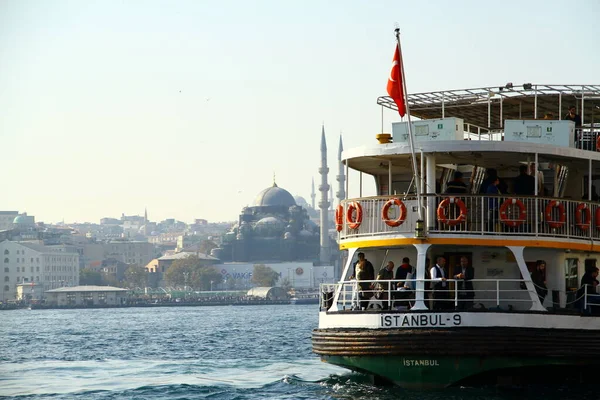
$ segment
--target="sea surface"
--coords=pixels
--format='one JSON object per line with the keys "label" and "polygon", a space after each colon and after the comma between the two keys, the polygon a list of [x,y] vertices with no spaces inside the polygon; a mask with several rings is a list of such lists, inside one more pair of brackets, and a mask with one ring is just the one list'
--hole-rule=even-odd
{"label": "sea surface", "polygon": [[361,399],[370,400],[395,399],[443,400],[464,399],[600,399],[600,386],[575,388],[547,387],[497,389],[493,388],[456,388],[433,392],[414,392],[392,387],[374,387],[368,378],[321,362],[311,351],[311,331],[317,326],[318,310],[316,305],[277,305],[270,306],[180,307],[67,310],[17,310],[0,312],[0,398],[35,399],[88,399],[92,400],[127,399]]}

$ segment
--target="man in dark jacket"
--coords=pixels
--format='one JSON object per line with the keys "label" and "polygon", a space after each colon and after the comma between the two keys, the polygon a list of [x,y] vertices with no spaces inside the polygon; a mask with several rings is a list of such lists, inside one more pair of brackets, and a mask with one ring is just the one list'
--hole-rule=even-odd
{"label": "man in dark jacket", "polygon": [[514,178],[514,193],[518,195],[535,195],[535,178],[527,173],[527,166],[522,164],[519,168],[520,174]]}
{"label": "man in dark jacket", "polygon": [[463,181],[463,173],[459,171],[454,171],[454,179],[447,184],[446,194],[463,194],[467,193],[467,185]]}
{"label": "man in dark jacket", "polygon": [[455,274],[453,278],[457,280],[458,298],[457,310],[465,310],[470,309],[473,305],[473,300],[475,296],[472,280],[474,277],[474,268],[469,265],[468,257],[462,256],[460,259],[460,265],[455,268]]}
{"label": "man in dark jacket", "polygon": [[361,308],[366,308],[370,299],[373,294],[370,289],[374,286],[372,281],[375,279],[373,265],[365,257],[364,253],[360,252],[358,255],[358,261],[354,265],[353,274],[350,279],[356,279],[358,282],[358,287],[359,291],[358,295],[359,299],[359,304]]}

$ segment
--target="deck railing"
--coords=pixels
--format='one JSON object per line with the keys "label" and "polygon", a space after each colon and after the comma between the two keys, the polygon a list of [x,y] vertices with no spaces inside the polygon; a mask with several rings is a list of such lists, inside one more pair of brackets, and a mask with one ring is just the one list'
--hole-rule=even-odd
{"label": "deck railing", "polygon": [[[361,290],[356,280],[345,281],[334,284],[321,284],[320,303],[321,310],[329,310],[337,297],[337,311],[369,309],[397,309],[410,310],[415,301],[417,293],[423,293],[425,304],[429,309],[456,310],[464,310],[481,308],[486,309],[522,310],[530,308],[537,295],[536,290],[530,291],[523,288],[524,279],[473,279],[469,281],[473,284],[473,290],[461,290],[458,283],[463,281],[451,279],[446,280],[447,288],[441,291],[432,288],[439,280],[426,279],[420,280],[414,279],[409,281],[397,280],[383,280],[359,281],[363,284],[373,285],[367,290]],[[431,287],[425,290],[411,289],[398,290],[398,286],[403,287],[408,282],[410,287],[415,288],[417,282],[429,282]],[[567,304],[567,307],[575,307],[582,302],[588,299],[584,307],[591,306],[589,297],[582,296]],[[600,295],[597,295],[598,301],[592,305],[600,306]],[[359,298],[359,291],[366,299],[361,302]],[[444,292],[441,297],[439,292]]]}
{"label": "deck railing", "polygon": [[[423,196],[423,215],[425,223],[425,234],[436,234],[509,235],[543,237],[555,237],[585,240],[600,239],[600,203],[549,197],[505,195],[492,196],[486,195],[462,195],[450,194],[442,195],[428,194]],[[414,237],[418,213],[418,206],[416,195],[406,196],[385,196],[346,200],[341,203],[342,207],[340,231],[340,240],[367,236],[403,236]],[[386,203],[393,198],[400,200],[406,209],[406,214],[401,216],[398,206],[390,206],[387,211],[387,225],[383,213]],[[362,213],[359,225],[358,221],[357,202],[360,206]],[[395,224],[399,216],[402,222],[397,226],[389,226]]]}

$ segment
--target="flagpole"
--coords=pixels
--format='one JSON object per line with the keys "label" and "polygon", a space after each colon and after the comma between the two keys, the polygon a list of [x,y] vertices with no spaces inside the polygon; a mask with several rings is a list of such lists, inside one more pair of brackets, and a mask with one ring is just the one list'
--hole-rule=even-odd
{"label": "flagpole", "polygon": [[412,129],[408,99],[408,95],[406,87],[406,82],[404,72],[402,52],[401,49],[399,28],[396,28],[395,31],[398,48],[400,56],[400,71],[403,89],[405,105],[407,117],[408,130],[409,144],[412,157],[413,173],[417,190],[418,216],[418,220],[423,220],[421,194],[421,183],[418,175],[414,143],[414,139]]}

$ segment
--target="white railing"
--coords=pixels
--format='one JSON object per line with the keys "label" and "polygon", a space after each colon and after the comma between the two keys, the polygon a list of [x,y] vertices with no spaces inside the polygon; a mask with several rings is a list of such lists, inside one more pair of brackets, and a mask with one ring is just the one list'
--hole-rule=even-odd
{"label": "white railing", "polygon": [[[423,299],[428,309],[455,310],[466,310],[481,307],[485,309],[495,309],[518,310],[529,309],[532,304],[538,297],[535,287],[532,291],[522,288],[525,279],[475,279],[469,280],[473,285],[473,290],[460,289],[458,284],[464,281],[451,279],[446,280],[447,287],[442,290],[431,288],[436,284],[440,284],[439,280],[426,279],[420,280],[414,279],[409,281],[399,280],[362,280],[360,284],[370,284],[370,289],[361,291],[356,280],[345,281],[334,284],[321,284],[320,301],[321,310],[329,310],[337,297],[337,311],[369,309],[399,309],[410,310],[415,301],[418,293],[423,293]],[[600,295],[582,295],[566,305],[568,307],[575,307],[585,301],[583,310],[590,306],[600,306]],[[398,285],[403,286],[405,282],[410,282],[412,287],[416,287],[416,282],[429,282],[431,287],[425,290],[414,289],[404,290],[397,290]],[[586,299],[596,296],[598,301],[594,303]],[[363,295],[362,302],[359,293]],[[557,309],[559,304],[553,304]]]}
{"label": "white railing", "polygon": [[[600,203],[581,200],[569,200],[547,197],[502,195],[498,196],[445,194],[447,195],[423,195],[425,235],[437,234],[510,235],[544,237],[556,237],[585,240],[600,239],[600,211]],[[418,205],[415,195],[408,196],[384,196],[344,200],[342,205],[340,240],[370,236],[383,236],[400,235],[414,237],[418,213]],[[397,226],[390,226],[400,216],[399,208],[395,206],[390,207],[387,214],[389,225],[384,219],[382,212],[386,203],[395,197],[402,201],[406,209],[406,215],[402,218],[403,222]],[[359,204],[362,210],[361,222],[356,227],[357,211],[348,212],[349,206]],[[447,220],[438,217],[438,209],[441,203],[447,205],[442,207]]]}

